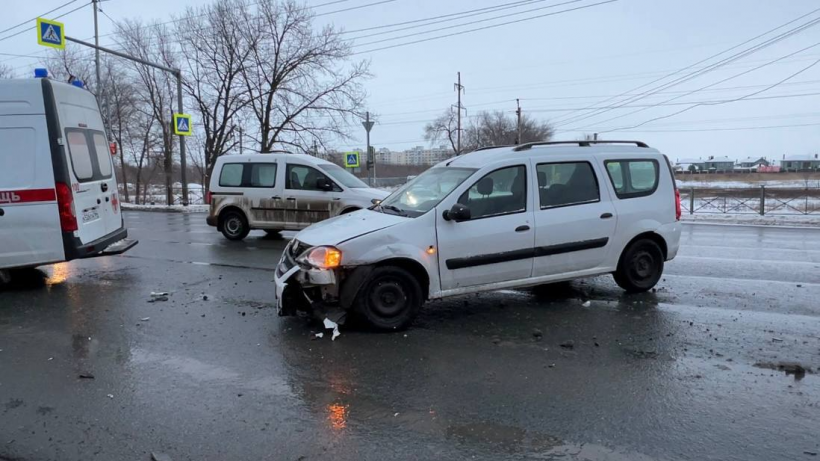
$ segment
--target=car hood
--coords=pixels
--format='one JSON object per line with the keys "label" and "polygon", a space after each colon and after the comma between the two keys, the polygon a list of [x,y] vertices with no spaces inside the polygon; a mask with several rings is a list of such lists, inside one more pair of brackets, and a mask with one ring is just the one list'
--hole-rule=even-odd
{"label": "car hood", "polygon": [[355,188],[349,190],[357,196],[369,200],[375,199],[382,200],[387,197],[391,193],[379,189],[371,188]]}
{"label": "car hood", "polygon": [[301,242],[311,246],[324,245],[336,245],[340,243],[365,234],[406,222],[413,218],[410,218],[365,209],[326,220],[312,225],[298,233],[295,238]]}

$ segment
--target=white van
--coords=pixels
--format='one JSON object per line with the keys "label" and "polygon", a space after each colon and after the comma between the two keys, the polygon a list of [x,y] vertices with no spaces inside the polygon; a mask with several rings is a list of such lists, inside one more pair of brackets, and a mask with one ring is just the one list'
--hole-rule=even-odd
{"label": "white van", "polygon": [[44,78],[0,80],[0,272],[7,279],[9,269],[31,267],[76,259],[124,252],[137,243],[126,239],[127,233],[123,223],[111,153],[96,99],[89,91],[77,86],[57,82]]}
{"label": "white van", "polygon": [[276,301],[283,316],[302,310],[351,309],[379,329],[399,329],[408,326],[426,300],[507,288],[517,288],[612,273],[618,285],[630,292],[649,291],[660,279],[665,262],[676,256],[681,232],[680,199],[667,158],[642,142],[610,141],[539,142],[533,144],[479,150],[438,164],[369,209],[317,223],[296,235],[285,249],[275,275]]}
{"label": "white van", "polygon": [[269,233],[277,233],[283,230],[300,230],[316,222],[371,206],[374,202],[386,198],[388,192],[372,188],[338,165],[322,159],[302,154],[275,154],[271,153],[219,157],[210,182],[209,193],[210,213],[206,220],[209,225],[214,226],[229,240],[243,240],[252,229],[262,229]]}

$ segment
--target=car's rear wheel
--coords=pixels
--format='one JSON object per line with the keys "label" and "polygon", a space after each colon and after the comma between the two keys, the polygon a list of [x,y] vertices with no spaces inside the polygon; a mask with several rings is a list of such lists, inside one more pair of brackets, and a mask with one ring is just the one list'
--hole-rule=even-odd
{"label": "car's rear wheel", "polygon": [[373,327],[380,330],[401,330],[409,326],[418,313],[423,302],[423,296],[421,286],[414,276],[402,268],[391,266],[383,266],[375,268],[369,278],[358,294],[354,306],[354,311],[362,317]]}
{"label": "car's rear wheel", "polygon": [[250,230],[247,220],[241,212],[233,210],[225,211],[221,216],[221,231],[226,238],[233,241],[243,240],[248,234]]}
{"label": "car's rear wheel", "polygon": [[641,239],[631,244],[622,255],[616,271],[613,275],[617,284],[626,291],[633,293],[644,292],[654,287],[662,275],[664,264],[663,252],[656,242],[648,239]]}

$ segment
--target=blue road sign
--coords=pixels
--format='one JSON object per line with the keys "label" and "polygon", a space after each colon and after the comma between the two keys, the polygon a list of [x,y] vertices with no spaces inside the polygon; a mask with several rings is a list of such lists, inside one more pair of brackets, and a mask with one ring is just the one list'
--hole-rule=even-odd
{"label": "blue road sign", "polygon": [[192,129],[191,116],[187,114],[183,114],[175,113],[173,116],[174,134],[182,136],[190,136],[192,133]]}
{"label": "blue road sign", "polygon": [[359,153],[357,152],[349,152],[345,154],[345,166],[349,168],[357,168],[360,166]]}
{"label": "blue road sign", "polygon": [[37,22],[38,44],[49,47],[60,49],[65,49],[65,33],[64,24],[56,21],[53,21],[42,18],[37,18]]}

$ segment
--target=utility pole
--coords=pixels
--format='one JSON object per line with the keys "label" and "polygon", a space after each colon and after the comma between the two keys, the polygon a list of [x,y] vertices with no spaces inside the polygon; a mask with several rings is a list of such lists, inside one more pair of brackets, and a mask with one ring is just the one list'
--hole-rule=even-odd
{"label": "utility pole", "polygon": [[[126,59],[156,68],[170,73],[176,77],[177,81],[178,112],[183,114],[182,77],[181,70],[172,68],[134,57],[122,52],[103,47],[70,37],[66,36],[66,40],[101,51]],[[187,168],[186,149],[185,136],[180,135],[180,153],[181,177],[183,197],[183,204],[188,205]],[[168,197],[169,201],[169,206],[173,204],[170,199],[172,197]]]}
{"label": "utility pole", "polygon": [[594,133],[593,136],[593,140],[596,140],[597,142],[598,138],[598,133]]}
{"label": "utility pole", "polygon": [[375,156],[371,154],[370,136],[370,132],[374,124],[374,122],[370,120],[369,111],[366,114],[366,119],[362,124],[366,131],[367,148],[366,153],[368,172],[369,185],[373,186],[375,182]]}
{"label": "utility pole", "polygon": [[243,139],[244,137],[243,128],[240,126],[237,127],[239,134],[239,150],[240,155],[243,155]]}
{"label": "utility pole", "polygon": [[517,117],[517,131],[516,140],[515,144],[517,145],[522,143],[522,138],[521,134],[522,130],[521,121],[522,113],[520,103],[520,101],[517,97],[516,101],[517,107],[516,113]]}
{"label": "utility pole", "polygon": [[318,145],[317,141],[318,140],[314,139],[313,144],[313,153],[315,157],[319,158]]}
{"label": "utility pole", "polygon": [[461,76],[459,71],[457,74],[457,81],[454,86],[457,93],[457,150],[456,155],[460,155],[462,149],[461,144],[461,112],[463,108],[461,101],[461,97],[464,87],[461,83]]}
{"label": "utility pole", "polygon": [[[99,38],[98,21],[98,4],[99,0],[92,0],[95,40],[95,61],[96,83],[96,90],[97,96],[101,99],[103,99],[103,84],[101,79],[100,62]],[[111,122],[107,119],[104,124],[106,126]],[[104,96],[107,102],[107,95]]]}

